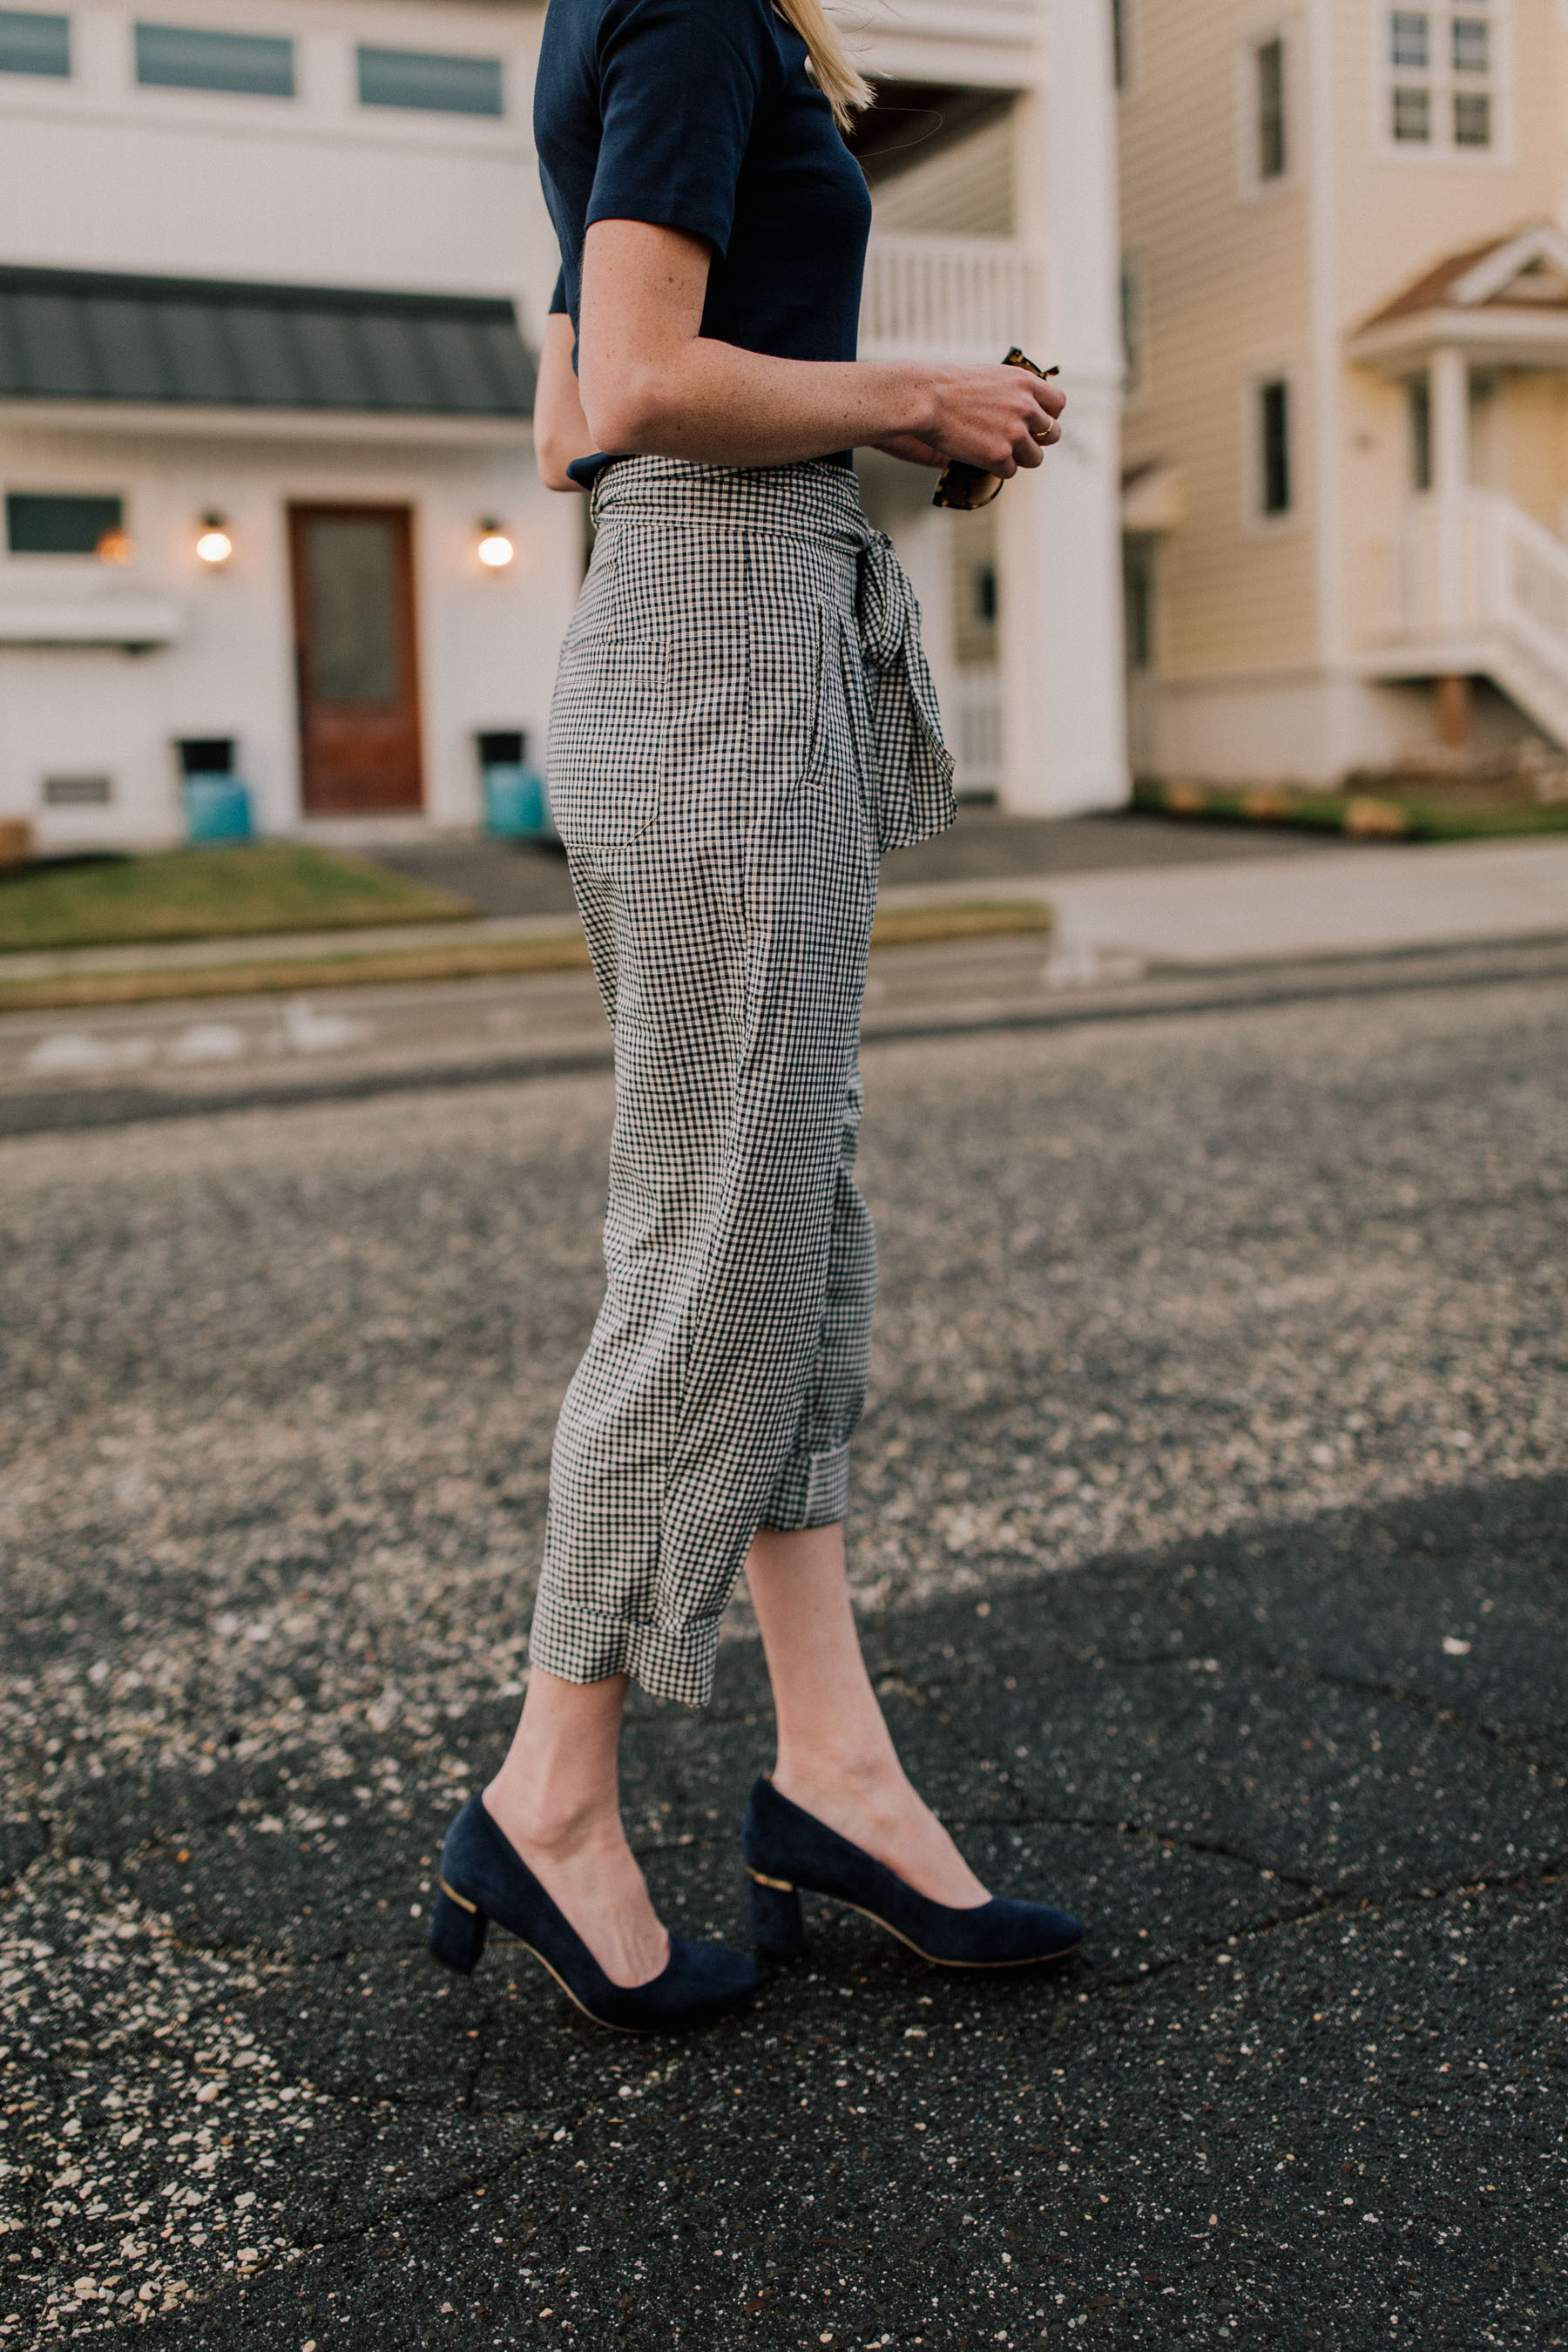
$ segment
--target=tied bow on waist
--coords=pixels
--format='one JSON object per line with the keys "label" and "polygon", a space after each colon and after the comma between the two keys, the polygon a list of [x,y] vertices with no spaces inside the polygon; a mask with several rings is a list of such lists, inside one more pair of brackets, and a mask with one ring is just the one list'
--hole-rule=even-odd
{"label": "tied bow on waist", "polygon": [[919,606],[910,579],[889,537],[857,515],[856,629],[864,663],[876,766],[875,800],[879,846],[885,850],[927,839],[949,827],[957,813],[952,786],[955,761],[943,742],[935,691],[921,638]]}

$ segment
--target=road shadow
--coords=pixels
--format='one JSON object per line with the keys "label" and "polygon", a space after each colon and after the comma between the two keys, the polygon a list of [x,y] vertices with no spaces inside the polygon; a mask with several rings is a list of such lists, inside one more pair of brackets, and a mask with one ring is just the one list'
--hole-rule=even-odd
{"label": "road shadow", "polygon": [[[1568,1825],[1568,1479],[1483,1485],[1175,1546],[873,1620],[868,1647],[909,1765],[995,1886],[1047,1894],[1087,1918],[1086,1954],[1063,1973],[985,1977],[932,1972],[856,1915],[815,1906],[807,1957],[773,1972],[755,2009],[705,2037],[643,2042],[596,2033],[517,1948],[496,1938],[472,1980],[438,1976],[422,1952],[437,1839],[457,1801],[500,1753],[517,1700],[342,1729],[336,1751],[261,1737],[300,1694],[262,1678],[244,1706],[194,1681],[112,1755],[54,1737],[47,1696],[103,1648],[91,1570],[54,1622],[17,1626],[11,1654],[20,1697],[6,1759],[6,2087],[12,2112],[7,2342],[114,2336],[214,2351],[556,2342],[703,2347],[1247,2344],[1542,2346],[1568,2342],[1568,2310],[1552,2246],[1563,2209]],[[736,1832],[749,1777],[767,1761],[770,1713],[755,1647],[731,1643],[706,1714],[637,1703],[626,1735],[626,1809],[658,1899],[684,1933],[744,1936]],[[172,1579],[156,1608],[199,1605]]]}

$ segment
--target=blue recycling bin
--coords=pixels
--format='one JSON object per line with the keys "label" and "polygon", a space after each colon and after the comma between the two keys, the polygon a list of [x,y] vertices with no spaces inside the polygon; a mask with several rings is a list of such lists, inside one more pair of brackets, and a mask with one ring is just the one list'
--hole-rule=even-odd
{"label": "blue recycling bin", "polygon": [[185,779],[183,785],[187,840],[193,845],[247,841],[254,837],[248,787],[237,776],[198,775]]}
{"label": "blue recycling bin", "polygon": [[247,841],[254,837],[250,794],[247,785],[234,772],[234,739],[181,739],[176,746],[181,769],[186,838],[194,845]]}
{"label": "blue recycling bin", "polygon": [[527,760],[527,736],[517,729],[482,733],[478,737],[485,829],[491,836],[503,839],[554,839],[542,776]]}

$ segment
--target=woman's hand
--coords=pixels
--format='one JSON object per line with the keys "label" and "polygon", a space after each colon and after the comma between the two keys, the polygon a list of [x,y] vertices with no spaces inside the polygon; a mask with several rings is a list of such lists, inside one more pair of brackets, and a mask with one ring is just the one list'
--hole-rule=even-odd
{"label": "woman's hand", "polygon": [[1014,365],[942,369],[932,373],[931,420],[918,437],[939,453],[937,463],[957,458],[1001,479],[1042,464],[1044,449],[1061,438],[1058,419],[1067,403],[1059,385]]}
{"label": "woman's hand", "polygon": [[572,461],[594,454],[595,446],[584,413],[573,364],[574,336],[569,317],[553,312],[546,320],[535,395],[533,425],[536,457],[542,479],[549,489],[581,493],[581,487],[565,470]]}

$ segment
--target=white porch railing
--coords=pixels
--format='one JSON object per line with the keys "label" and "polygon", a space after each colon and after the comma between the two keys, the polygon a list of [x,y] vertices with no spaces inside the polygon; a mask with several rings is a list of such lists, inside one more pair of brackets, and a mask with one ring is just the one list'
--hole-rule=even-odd
{"label": "white porch railing", "polygon": [[1003,774],[1003,724],[1001,672],[993,665],[963,664],[955,667],[946,711],[949,739],[955,759],[955,789],[961,793],[1000,793]]}
{"label": "white porch railing", "polygon": [[971,238],[888,234],[873,236],[868,250],[860,324],[860,354],[867,359],[1000,360],[1010,344],[1018,343],[1045,363],[1039,347],[1046,310],[1045,268],[1040,256],[1015,240],[998,237]]}
{"label": "white porch railing", "polygon": [[1568,549],[1512,501],[1500,494],[1472,489],[1451,500],[1429,497],[1415,502],[1396,551],[1393,614],[1382,636],[1389,659],[1375,658],[1373,669],[1386,675],[1475,670],[1489,675],[1554,739],[1568,748]]}

